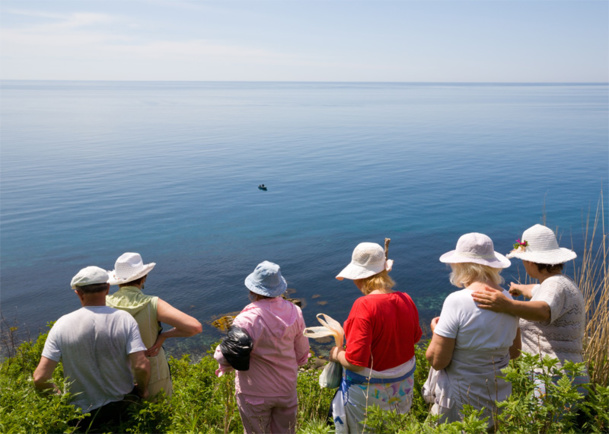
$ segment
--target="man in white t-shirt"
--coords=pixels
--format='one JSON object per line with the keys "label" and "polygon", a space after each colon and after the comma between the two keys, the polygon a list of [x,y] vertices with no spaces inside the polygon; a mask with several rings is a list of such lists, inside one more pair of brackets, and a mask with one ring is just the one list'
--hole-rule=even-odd
{"label": "man in white t-shirt", "polygon": [[70,392],[73,396],[72,403],[90,415],[78,424],[85,429],[106,424],[117,426],[126,415],[126,411],[130,403],[137,401],[137,397],[146,398],[148,394],[147,388],[150,372],[150,364],[145,355],[146,348],[142,341],[137,324],[131,315],[125,312],[106,306],[105,300],[109,290],[109,274],[99,267],[90,266],[79,271],[72,280],[71,285],[82,304],[82,308],[61,317],[54,325],[48,335],[39,364],[33,376],[35,386],[38,390],[57,389],[53,383],[49,382],[56,367],[61,359],[65,378],[70,382]]}

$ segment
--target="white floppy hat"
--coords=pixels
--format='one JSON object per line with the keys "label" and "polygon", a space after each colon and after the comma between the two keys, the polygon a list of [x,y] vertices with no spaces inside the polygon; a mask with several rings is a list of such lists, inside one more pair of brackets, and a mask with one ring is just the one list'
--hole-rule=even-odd
{"label": "white floppy hat", "polygon": [[119,257],[116,261],[114,270],[110,272],[110,285],[117,285],[124,284],[138,279],[148,274],[154,267],[156,263],[143,264],[141,256],[139,253],[126,252]]}
{"label": "white floppy hat", "polygon": [[99,267],[95,266],[89,266],[80,270],[72,279],[70,284],[72,289],[76,289],[79,287],[84,286],[104,283],[108,283],[109,279],[109,273]]}
{"label": "white floppy hat", "polygon": [[357,245],[352,254],[352,260],[335,278],[342,281],[345,278],[352,280],[364,279],[379,273],[385,270],[390,271],[393,264],[393,260],[386,259],[384,249],[379,244],[368,242],[364,242]]}
{"label": "white floppy hat", "polygon": [[523,260],[543,264],[553,265],[565,263],[576,258],[577,254],[573,251],[569,249],[559,247],[556,237],[553,231],[549,228],[540,224],[536,224],[523,232],[522,239],[515,244],[515,248],[506,256],[510,258],[514,257]]}
{"label": "white floppy hat", "polygon": [[494,244],[490,237],[484,234],[478,233],[469,233],[461,236],[458,241],[455,249],[444,254],[440,257],[440,261],[444,263],[474,263],[488,266],[494,268],[506,268],[511,265],[511,261],[501,254],[494,251]]}
{"label": "white floppy hat", "polygon": [[281,274],[280,266],[269,261],[263,261],[262,263],[258,264],[253,272],[247,276],[244,283],[249,290],[257,294],[269,297],[277,297],[285,292],[287,288],[287,283]]}

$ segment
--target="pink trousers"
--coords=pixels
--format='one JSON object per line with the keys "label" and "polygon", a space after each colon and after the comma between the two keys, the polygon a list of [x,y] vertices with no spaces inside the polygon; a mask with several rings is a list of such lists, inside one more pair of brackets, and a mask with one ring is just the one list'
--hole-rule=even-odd
{"label": "pink trousers", "polygon": [[273,397],[262,397],[240,393],[236,394],[236,398],[245,433],[247,434],[262,433],[284,434],[285,433],[295,433],[298,405],[296,391],[293,396]]}

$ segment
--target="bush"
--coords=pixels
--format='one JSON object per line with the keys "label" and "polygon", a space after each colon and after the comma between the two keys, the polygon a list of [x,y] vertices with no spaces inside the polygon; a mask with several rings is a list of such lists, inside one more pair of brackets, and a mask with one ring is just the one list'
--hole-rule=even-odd
{"label": "bush", "polygon": [[[556,360],[523,354],[519,359],[512,361],[503,371],[505,378],[513,384],[513,393],[507,401],[497,404],[502,411],[498,418],[498,432],[585,432],[600,433],[609,431],[609,388],[599,384],[589,384],[580,388],[570,379],[582,371],[584,364],[566,363],[562,369],[558,369]],[[234,374],[215,377],[217,365],[210,353],[195,362],[187,355],[179,359],[171,358],[169,362],[174,384],[174,396],[155,402],[144,402],[133,408],[129,422],[120,427],[120,432],[135,433],[238,433],[243,431],[234,395]],[[26,342],[16,349],[13,357],[4,360],[0,368],[0,431],[4,433],[43,432],[74,432],[68,421],[82,417],[79,411],[69,404],[70,394],[47,395],[36,392],[30,377],[38,362],[46,335],[41,335],[35,343]],[[416,349],[417,366],[412,411],[405,415],[383,411],[376,407],[370,408],[366,422],[367,429],[375,432],[434,433],[486,432],[486,422],[474,408],[465,408],[463,421],[438,425],[438,418],[429,415],[429,406],[420,396],[420,389],[426,378],[429,366],[424,356],[426,344]],[[299,409],[297,432],[302,433],[333,433],[333,427],[327,424],[327,416],[335,390],[321,389],[318,383],[319,371],[306,366],[299,374],[298,383]],[[67,387],[61,375],[61,369],[57,369],[53,379],[65,393]],[[538,398],[535,393],[538,382],[545,385],[548,394]],[[535,380],[530,376],[536,371]]]}
{"label": "bush", "polygon": [[[519,359],[513,361],[503,370],[504,378],[512,383],[513,389],[511,396],[505,401],[497,404],[500,410],[496,432],[523,433],[577,433],[581,432],[600,433],[609,432],[609,391],[607,387],[597,384],[588,384],[580,385],[572,380],[585,371],[585,363],[566,362],[562,369],[558,369],[558,360],[547,357],[541,358],[523,353]],[[450,423],[438,424],[437,418],[417,409],[413,403],[413,411],[405,415],[400,415],[377,408],[370,409],[365,425],[372,431],[381,432],[418,433],[483,433],[487,432],[486,419],[481,419],[481,412],[470,406],[465,406],[462,421]],[[542,396],[538,393],[540,384],[545,387],[546,394]],[[419,400],[415,395],[415,402]]]}
{"label": "bush", "polygon": [[39,336],[35,343],[25,342],[17,348],[11,348],[13,356],[6,359],[0,366],[0,432],[7,433],[38,432],[73,432],[73,428],[68,425],[69,420],[79,419],[83,417],[79,410],[70,404],[70,396],[67,392],[67,384],[63,381],[62,369],[56,369],[53,380],[63,394],[58,395],[54,394],[50,395],[37,392],[33,386],[32,374],[38,364],[47,335],[46,333]]}

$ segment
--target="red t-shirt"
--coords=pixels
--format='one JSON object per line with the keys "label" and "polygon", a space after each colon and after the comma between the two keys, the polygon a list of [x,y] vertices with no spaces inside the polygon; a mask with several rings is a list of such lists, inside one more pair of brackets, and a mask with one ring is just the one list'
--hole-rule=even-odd
{"label": "red t-shirt", "polygon": [[401,365],[411,359],[415,353],[414,345],[418,342],[422,335],[417,308],[411,298],[406,294],[399,291],[387,294],[371,294],[357,299],[354,303],[348,318],[345,322],[344,327],[347,342],[346,351],[346,359],[353,364],[381,371]]}

